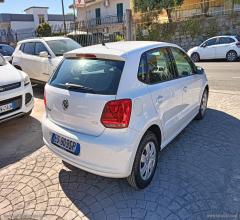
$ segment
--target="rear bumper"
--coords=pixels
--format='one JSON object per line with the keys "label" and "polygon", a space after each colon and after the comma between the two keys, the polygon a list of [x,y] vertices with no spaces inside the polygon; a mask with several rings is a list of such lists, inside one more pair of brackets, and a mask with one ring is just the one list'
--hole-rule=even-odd
{"label": "rear bumper", "polygon": [[[30,83],[29,85],[24,87],[23,85],[17,89],[11,90],[1,93],[0,100],[0,102],[6,100],[14,98],[20,96],[22,96],[22,103],[21,108],[15,111],[13,111],[9,113],[3,114],[5,115],[0,116],[0,122],[6,121],[11,119],[17,117],[21,116],[29,112],[33,109],[34,105],[34,101],[32,87]],[[26,105],[25,103],[25,97],[27,93],[31,94],[32,98]]]}
{"label": "rear bumper", "polygon": [[[92,173],[102,176],[116,178],[124,178],[130,175],[136,151],[138,145],[139,135],[135,130],[129,129],[118,130],[110,129],[105,129],[102,135],[96,137],[72,131],[57,125],[51,121],[44,115],[42,122],[43,135],[43,139],[47,147],[63,160],[72,165],[79,168]],[[80,155],[76,156],[52,144],[51,143],[51,138],[52,132],[80,143]]]}

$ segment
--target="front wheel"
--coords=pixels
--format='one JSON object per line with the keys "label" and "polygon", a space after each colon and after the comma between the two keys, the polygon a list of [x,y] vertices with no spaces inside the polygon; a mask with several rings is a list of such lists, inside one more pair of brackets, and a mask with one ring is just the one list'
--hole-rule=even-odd
{"label": "front wheel", "polygon": [[226,56],[227,61],[232,62],[236,61],[238,58],[238,56],[236,52],[232,50],[233,51],[229,51]]}
{"label": "front wheel", "polygon": [[200,57],[198,53],[196,52],[194,52],[191,56],[192,61],[195,62],[199,62],[200,61]]}
{"label": "front wheel", "polygon": [[137,189],[142,189],[148,186],[151,182],[155,172],[157,164],[158,154],[158,146],[159,144],[155,134],[151,131],[147,131],[147,132],[143,137],[139,145],[135,158],[131,174],[127,179],[128,183],[133,187]]}
{"label": "front wheel", "polygon": [[203,94],[202,97],[200,106],[199,111],[199,112],[196,117],[197,120],[200,120],[204,118],[206,110],[207,110],[208,97],[208,93],[207,89],[205,89]]}

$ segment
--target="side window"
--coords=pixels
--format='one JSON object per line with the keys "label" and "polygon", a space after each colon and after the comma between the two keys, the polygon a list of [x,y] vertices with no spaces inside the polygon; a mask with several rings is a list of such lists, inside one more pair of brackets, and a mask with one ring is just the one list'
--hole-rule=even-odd
{"label": "side window", "polygon": [[235,42],[235,40],[231,38],[227,37],[223,37],[219,38],[219,44],[227,44]]}
{"label": "side window", "polygon": [[211,39],[207,41],[206,41],[204,45],[207,46],[211,46],[216,45],[217,41],[217,38],[212,38],[214,39]]}
{"label": "side window", "polygon": [[39,56],[40,52],[45,52],[43,51],[47,52],[48,52],[48,51],[44,44],[40,42],[37,42],[35,46],[35,55]]}
{"label": "side window", "polygon": [[23,52],[24,50],[24,44],[21,44],[20,48],[18,49]]}
{"label": "side window", "polygon": [[147,62],[149,79],[149,83],[152,84],[159,83],[165,81],[171,80],[175,78],[173,73],[171,70],[171,65],[170,58],[166,49],[167,48],[158,48],[160,49],[155,49],[150,51],[146,53],[147,58]]}
{"label": "side window", "polygon": [[35,43],[31,42],[29,43],[25,43],[24,49],[23,52],[30,55],[35,55]]}
{"label": "side window", "polygon": [[191,75],[195,72],[194,64],[192,62],[189,58],[184,52],[177,48],[171,48],[172,54],[175,61],[176,66],[178,74],[179,77],[183,77]]}
{"label": "side window", "polygon": [[141,56],[138,72],[138,80],[145,83],[148,83],[147,74],[147,66],[146,59],[146,55],[145,53]]}

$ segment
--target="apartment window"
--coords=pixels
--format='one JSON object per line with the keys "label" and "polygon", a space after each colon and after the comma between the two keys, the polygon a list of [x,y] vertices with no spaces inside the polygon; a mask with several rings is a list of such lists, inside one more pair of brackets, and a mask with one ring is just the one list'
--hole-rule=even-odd
{"label": "apartment window", "polygon": [[117,6],[117,19],[119,23],[122,23],[123,21],[123,3],[118,3]]}
{"label": "apartment window", "polygon": [[96,8],[95,10],[96,20],[96,25],[101,25],[101,9],[100,8]]}
{"label": "apartment window", "polygon": [[39,19],[39,24],[41,24],[45,22],[45,20],[44,15],[38,15]]}

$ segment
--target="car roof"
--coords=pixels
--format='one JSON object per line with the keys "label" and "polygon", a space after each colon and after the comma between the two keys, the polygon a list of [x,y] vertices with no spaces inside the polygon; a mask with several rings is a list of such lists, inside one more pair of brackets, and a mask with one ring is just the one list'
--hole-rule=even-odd
{"label": "car roof", "polygon": [[164,47],[171,46],[178,47],[178,46],[173,44],[164,42],[144,41],[122,41],[118,42],[108,43],[95,45],[81,48],[68,52],[63,56],[68,57],[73,57],[77,55],[75,54],[104,54],[109,56],[113,56],[124,57],[131,53],[139,53],[156,48],[157,47]]}
{"label": "car roof", "polygon": [[41,40],[45,41],[56,40],[60,40],[68,38],[68,37],[63,36],[60,36],[56,37],[47,37],[33,38],[26,39],[18,42],[18,44],[30,42],[35,41],[43,41]]}

